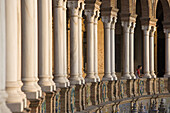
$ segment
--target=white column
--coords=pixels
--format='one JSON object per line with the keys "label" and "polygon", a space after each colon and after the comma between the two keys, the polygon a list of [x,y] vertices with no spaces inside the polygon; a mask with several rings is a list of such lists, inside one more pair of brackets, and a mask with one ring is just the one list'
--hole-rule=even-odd
{"label": "white column", "polygon": [[39,78],[38,77],[38,1],[36,0],[34,0],[34,7],[33,5],[34,9],[34,15],[33,13],[34,17],[34,21],[33,19],[35,27],[34,28],[34,36],[35,34],[34,43],[34,50],[33,48],[34,54],[34,67],[35,65],[34,69],[35,83],[36,88],[38,89],[38,94],[40,98],[42,95],[41,87],[38,85]]}
{"label": "white column", "polygon": [[79,78],[81,79],[81,83],[84,84],[85,82],[83,76],[82,78],[83,73],[82,71],[83,69],[82,65],[83,67],[83,59],[82,61],[83,53],[82,55],[83,51],[83,43],[82,39],[83,41],[82,37],[83,33],[82,35],[82,12],[84,9],[84,5],[83,1],[80,5],[78,17],[78,52],[79,66],[78,65],[79,69],[78,68],[79,72]]}
{"label": "white column", "polygon": [[142,26],[142,29],[144,33],[144,67],[143,65],[144,71],[144,78],[151,78],[150,72],[149,69],[149,38],[150,26]]}
{"label": "white column", "polygon": [[38,52],[39,50],[38,59],[38,72],[39,82],[38,82],[44,92],[49,92],[53,91],[53,87],[50,81],[49,65],[49,46],[50,48],[49,43],[49,27],[48,27],[49,22],[48,18],[49,19],[48,15],[49,11],[48,9],[49,5],[48,4],[49,0],[38,0],[38,7],[39,5],[38,14],[39,14],[38,23],[39,27],[38,32],[39,39],[38,37]]}
{"label": "white column", "polygon": [[115,70],[115,25],[117,21],[117,19],[118,18],[114,17],[112,22],[111,25],[111,40],[110,38],[111,42],[111,74],[113,78],[113,80],[117,80],[117,78]]}
{"label": "white column", "polygon": [[7,0],[0,0],[0,46],[1,44],[0,51],[0,68],[1,66],[0,71],[0,113],[11,113],[11,112],[7,106],[6,105],[6,99],[8,95],[7,94],[5,90],[6,84],[5,86],[6,82],[6,25],[5,27],[6,22],[5,9],[5,1]]}
{"label": "white column", "polygon": [[97,28],[98,23],[98,19],[100,15],[100,12],[98,11],[96,11],[96,14],[94,18],[94,74],[96,78],[96,81],[99,82],[100,82],[100,79],[98,75],[98,31],[97,33],[98,29],[97,31],[98,27]]}
{"label": "white column", "polygon": [[18,11],[17,7],[18,5],[17,0],[6,0],[6,5],[5,3],[6,9],[6,78],[6,88],[8,95],[7,101],[6,101],[8,106],[11,110],[13,112],[22,112],[24,107],[23,104],[23,99],[18,92],[18,90],[19,86],[17,78],[18,74],[18,70],[17,65],[18,67],[18,48],[17,44],[18,36],[18,30],[17,11]]}
{"label": "white column", "polygon": [[64,59],[63,64],[64,73],[67,83],[67,85],[70,86],[70,83],[68,79],[67,78],[67,74],[68,76],[67,71],[68,67],[67,62],[67,27],[66,14],[66,10],[67,10],[66,6],[67,0],[64,0],[63,5],[63,58],[64,56],[63,61]]}
{"label": "white column", "polygon": [[170,29],[164,29],[165,37],[165,73],[164,77],[170,77]]}
{"label": "white column", "polygon": [[26,109],[27,105],[27,101],[25,93],[21,91],[21,88],[23,84],[21,80],[21,1],[19,0],[17,0],[18,5],[17,10],[18,14],[17,12],[18,17],[17,15],[18,26],[17,24],[18,30],[17,28],[18,32],[18,37],[17,41],[18,51],[18,55],[17,59],[18,57],[17,61],[18,61],[17,67],[18,71],[17,69],[18,76],[17,74],[18,85],[19,83],[18,91],[22,98],[23,98],[24,106]]}
{"label": "white column", "polygon": [[129,66],[130,74],[132,79],[136,79],[136,77],[134,73],[134,34],[135,24],[137,23],[132,22],[131,25],[130,29],[129,42],[129,50],[130,48],[129,54],[130,60],[129,58],[129,62],[130,68]]}
{"label": "white column", "polygon": [[80,2],[78,1],[68,1],[68,7],[70,11],[70,79],[69,77],[70,83],[71,85],[76,84],[81,84],[81,81],[79,77],[79,71],[77,70],[79,69],[78,65],[79,67],[78,62],[79,64],[78,60],[79,62],[78,55],[78,13],[80,5]]}
{"label": "white column", "polygon": [[129,67],[129,34],[130,26],[130,22],[126,21],[123,21],[122,24],[124,37],[123,35],[123,49],[124,47],[123,54],[123,74],[122,79],[129,79],[133,78],[130,76]]}
{"label": "white column", "polygon": [[38,94],[39,89],[37,88],[35,84],[37,84],[35,80],[35,67],[36,69],[35,62],[35,52],[34,50],[36,49],[35,44],[36,40],[35,29],[36,28],[35,21],[35,13],[37,10],[36,11],[35,1],[31,0],[22,0],[21,2],[22,22],[21,26],[22,28],[22,63],[22,79],[23,83],[22,90],[26,95],[28,100],[29,99],[38,99],[39,93]]}
{"label": "white column", "polygon": [[49,23],[48,25],[49,29],[47,30],[49,30],[48,34],[49,32],[49,51],[48,49],[49,53],[49,67],[50,81],[53,86],[53,90],[56,90],[56,87],[54,82],[53,79],[52,67],[53,63],[53,51],[52,53],[53,49],[53,42],[52,37],[53,39],[52,32],[52,0],[48,0],[48,6],[49,4],[48,9],[49,19],[48,17],[49,21],[48,19]]}
{"label": "white column", "polygon": [[87,31],[86,29],[87,33],[87,74],[85,78],[85,81],[88,82],[96,82],[96,78],[94,74],[94,21],[95,11],[91,10],[85,10],[85,13],[87,21],[87,29],[86,27]]}
{"label": "white column", "polygon": [[110,55],[111,51],[111,45],[110,47],[111,38],[111,34],[110,30],[111,32],[111,27],[112,17],[108,16],[104,16],[103,15],[102,20],[104,24],[104,75],[102,80],[104,81],[108,81],[113,80],[113,78],[111,74],[111,53]]}
{"label": "white column", "polygon": [[54,32],[53,30],[54,34],[54,69],[55,67],[54,72],[54,81],[56,85],[56,87],[67,87],[67,83],[63,70],[64,72],[63,65],[63,60],[64,62],[63,57],[63,0],[53,0],[53,12]]}
{"label": "white column", "polygon": [[150,56],[149,54],[150,61],[149,59],[150,63],[150,73],[152,78],[156,78],[156,76],[154,70],[154,34],[156,30],[156,27],[152,27],[152,29],[150,31],[150,36],[149,40],[150,44],[149,51],[150,49]]}

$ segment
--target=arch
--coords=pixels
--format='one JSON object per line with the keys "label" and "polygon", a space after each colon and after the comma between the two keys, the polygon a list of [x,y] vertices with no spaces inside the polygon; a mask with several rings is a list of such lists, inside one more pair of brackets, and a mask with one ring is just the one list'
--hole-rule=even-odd
{"label": "arch", "polygon": [[[166,22],[170,21],[170,12],[169,14],[170,10],[170,1],[166,0],[160,0],[161,3],[163,7],[164,21],[165,22]],[[157,7],[157,4],[156,5]],[[156,12],[155,11],[155,13],[156,13]]]}

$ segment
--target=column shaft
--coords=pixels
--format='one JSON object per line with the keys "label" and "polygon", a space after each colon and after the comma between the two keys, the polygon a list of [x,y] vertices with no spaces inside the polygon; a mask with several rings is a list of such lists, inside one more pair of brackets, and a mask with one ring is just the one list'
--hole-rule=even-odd
{"label": "column shaft", "polygon": [[39,84],[44,92],[51,92],[53,90],[52,85],[50,81],[49,66],[48,68],[49,64],[49,29],[48,25],[49,23],[48,19],[49,17],[48,12],[49,14],[48,8],[49,4],[48,6],[48,0],[39,0],[38,4],[39,6],[38,15],[39,13],[38,23],[39,21],[38,26],[39,24],[38,35],[39,35],[38,42],[39,43],[38,46],[39,49],[38,54],[39,52],[38,59],[38,66],[39,64],[38,68]]}
{"label": "column shaft", "polygon": [[11,113],[11,112],[7,106],[6,105],[6,99],[8,95],[7,94],[5,90],[6,84],[5,86],[6,82],[6,24],[5,26],[6,20],[6,16],[5,12],[6,14],[5,4],[6,0],[1,0],[0,3],[0,18],[1,22],[0,27],[0,46],[1,44],[0,51],[0,68],[1,66],[0,73],[0,112],[3,113]]}
{"label": "column shaft", "polygon": [[[17,0],[12,0],[14,1],[8,0],[6,0],[6,5],[5,3],[6,11],[6,90],[8,94],[7,103],[8,107],[10,108],[12,112],[22,112],[24,107],[23,104],[24,104],[22,99],[23,99],[18,92],[19,85],[18,82],[18,62],[18,41],[18,20],[17,22],[18,17],[17,13],[18,9],[18,4]],[[12,109],[16,107],[19,107],[15,109]]]}
{"label": "column shaft", "polygon": [[36,35],[35,15],[36,10],[35,5],[36,5],[35,1],[29,0],[23,0],[21,1],[22,21],[22,56],[22,78],[23,84],[22,91],[24,91],[26,93],[27,99],[37,99],[38,97],[38,91],[39,89],[34,85],[37,84],[35,80],[35,67],[36,69],[35,62],[35,57],[36,57],[35,53],[34,49],[35,50]]}
{"label": "column shaft", "polygon": [[122,22],[124,36],[123,37],[123,48],[124,46],[123,55],[123,74],[122,79],[131,79],[131,77],[129,71],[129,34],[130,26],[130,22],[125,22],[127,21],[123,22],[125,21]]}
{"label": "column shaft", "polygon": [[34,11],[35,9],[34,14],[34,18],[35,16],[34,21],[34,26],[35,24],[34,31],[34,36],[35,34],[34,41],[34,50],[33,48],[34,53],[35,57],[34,55],[34,71],[35,81],[35,85],[38,90],[38,94],[40,98],[42,95],[41,87],[38,85],[39,78],[38,77],[38,1],[36,0],[32,1],[34,2]]}
{"label": "column shaft", "polygon": [[53,89],[56,90],[56,88],[55,84],[53,80],[53,71],[52,73],[53,69],[53,41],[52,37],[53,39],[52,32],[52,23],[53,25],[52,20],[52,0],[48,0],[48,6],[49,4],[48,9],[49,19],[48,17],[49,21],[48,19],[49,23],[48,26],[49,24],[48,28],[49,27],[48,31],[49,29],[49,51],[48,49],[49,53],[49,67],[50,81],[52,85],[53,83]]}
{"label": "column shaft", "polygon": [[131,77],[133,78],[131,79],[136,79],[136,77],[134,73],[134,35],[135,23],[132,23],[130,29],[129,42],[130,51],[129,52],[129,57],[130,57],[129,61],[130,69],[129,67]]}
{"label": "column shaft", "polygon": [[102,17],[102,20],[104,24],[104,76],[102,80],[106,81],[109,80],[113,80],[113,77],[111,75],[111,53],[110,55],[111,51],[111,45],[110,47],[111,37],[110,38],[111,33],[110,31],[111,25],[112,17]]}
{"label": "column shaft", "polygon": [[100,82],[100,79],[98,75],[98,31],[97,33],[98,29],[97,31],[98,27],[97,29],[98,22],[99,12],[98,10],[97,12],[94,19],[94,74],[96,78],[96,81],[99,82]]}
{"label": "column shaft", "polygon": [[164,30],[165,34],[165,73],[164,77],[170,77],[170,30],[168,29],[166,29]]}
{"label": "column shaft", "polygon": [[23,99],[25,109],[27,107],[27,103],[26,94],[25,96],[24,92],[21,91],[21,88],[23,84],[21,80],[21,1],[19,0],[17,0],[18,7],[17,8],[17,13],[18,11],[17,16],[17,22],[18,26],[17,24],[18,30],[17,28],[18,33],[17,46],[18,46],[17,51],[18,49],[18,55],[17,59],[18,57],[17,62],[18,62],[17,67],[18,67],[17,70],[18,68],[17,73],[18,73],[17,76],[17,80],[19,85],[18,90],[19,93]]}
{"label": "column shaft", "polygon": [[66,14],[66,10],[67,10],[66,6],[67,0],[64,0],[63,5],[63,65],[64,73],[67,83],[68,87],[70,84],[70,83],[68,79],[67,78],[67,68],[68,70],[67,66],[68,68],[67,63],[67,29]]}
{"label": "column shaft", "polygon": [[150,32],[150,39],[149,37],[150,48],[149,46],[150,53],[149,58],[150,56],[150,73],[152,77],[152,78],[156,78],[156,76],[154,72],[154,34],[156,29],[154,28],[156,27],[152,27],[151,31]]}
{"label": "column shaft", "polygon": [[142,29],[144,33],[144,67],[143,65],[144,69],[144,78],[151,78],[151,75],[149,73],[149,36],[150,26],[142,26]]}
{"label": "column shaft", "polygon": [[87,82],[96,82],[96,77],[94,75],[94,16],[95,14],[93,10],[85,10],[85,13],[87,21],[87,74],[85,80]]}
{"label": "column shaft", "polygon": [[115,26],[117,18],[115,16],[111,24],[111,74],[113,78],[113,80],[117,80],[117,78],[115,70]]}
{"label": "column shaft", "polygon": [[79,69],[78,65],[79,67],[78,62],[79,64],[78,59],[79,61],[78,56],[78,13],[80,5],[79,1],[68,1],[68,5],[70,12],[70,78],[69,78],[71,86],[72,85],[77,84],[81,84],[81,81],[79,77],[79,71],[77,70]]}
{"label": "column shaft", "polygon": [[79,12],[78,16],[79,14],[78,21],[78,52],[79,66],[78,65],[79,69],[78,68],[79,72],[79,76],[81,80],[81,83],[84,84],[85,82],[83,76],[82,78],[83,72],[82,73],[83,68],[82,65],[83,67],[83,58],[82,60],[83,56],[83,53],[82,55],[83,51],[83,43],[82,34],[83,36],[82,31],[82,12],[84,9],[84,3],[81,3],[80,10],[79,8]]}
{"label": "column shaft", "polygon": [[54,66],[55,70],[54,68],[55,73],[54,74],[54,80],[56,84],[57,87],[67,87],[67,82],[65,78],[63,67],[63,60],[64,62],[63,57],[63,0],[53,0],[53,12],[54,28]]}

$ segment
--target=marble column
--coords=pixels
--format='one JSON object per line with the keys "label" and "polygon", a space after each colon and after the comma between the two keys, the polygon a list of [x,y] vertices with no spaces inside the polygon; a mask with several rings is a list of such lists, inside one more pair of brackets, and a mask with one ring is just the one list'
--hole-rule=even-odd
{"label": "marble column", "polygon": [[150,35],[149,42],[150,46],[149,44],[150,48],[149,46],[150,54],[149,56],[150,60],[149,58],[150,64],[150,74],[152,78],[156,78],[156,76],[154,70],[154,34],[156,30],[156,27],[152,27],[150,31]]}
{"label": "marble column", "polygon": [[16,0],[6,0],[5,4],[6,10],[6,90],[8,94],[8,97],[6,101],[8,106],[11,110],[13,112],[21,112],[24,110],[24,106],[23,99],[19,93],[18,90],[19,86],[17,78],[18,78],[18,42],[17,44],[18,38],[18,24],[19,26],[17,19],[18,19],[17,15],[18,11],[18,1]]}
{"label": "marble column", "polygon": [[49,20],[49,13],[48,15],[49,11],[48,9],[49,5],[49,0],[38,0],[38,7],[39,5],[38,14],[39,18],[38,19],[38,28],[39,26],[38,33],[38,37],[39,35],[38,42],[38,72],[39,82],[38,82],[44,92],[51,92],[53,91],[53,87],[50,80],[49,65],[50,60],[49,59],[50,55],[49,54],[49,46],[50,48],[49,43],[50,45],[49,40],[50,42],[49,37],[49,26],[48,28]]}
{"label": "marble column", "polygon": [[19,85],[18,90],[19,94],[21,95],[23,99],[25,109],[27,106],[27,101],[25,93],[21,91],[21,88],[23,84],[21,80],[21,1],[19,0],[17,0],[18,5],[17,10],[18,14],[17,12],[18,16],[17,17],[18,27],[17,25],[18,29],[17,28],[18,32],[18,38],[17,42],[18,50],[18,58],[17,56],[18,60],[17,58],[18,63],[17,65],[18,69],[17,67],[18,71],[17,69],[18,76],[17,74],[17,80]]}
{"label": "marble column", "polygon": [[97,31],[98,27],[98,19],[100,15],[99,9],[97,12],[96,10],[96,14],[94,18],[94,74],[96,78],[96,81],[99,82],[100,82],[100,79],[98,75],[98,31],[97,33],[98,29]]}
{"label": "marble column", "polygon": [[142,77],[147,78],[151,78],[150,72],[149,69],[149,35],[151,27],[149,26],[142,26],[142,29],[144,33],[144,64],[143,69],[144,67],[144,76]]}
{"label": "marble column", "polygon": [[110,44],[111,40],[111,27],[112,17],[110,16],[102,16],[102,20],[104,24],[104,75],[102,80],[105,81],[112,81],[113,79],[112,75],[111,74],[111,53],[110,55],[111,51],[111,42]]}
{"label": "marble column", "polygon": [[33,64],[34,68],[34,73],[35,81],[35,85],[38,90],[38,93],[39,97],[42,97],[42,93],[41,88],[38,84],[39,79],[38,76],[38,1],[36,0],[32,1],[34,2],[34,7],[33,5],[34,9],[34,15],[33,13],[34,17],[34,20],[33,20],[35,28],[34,26],[34,34],[35,36],[33,40],[34,40],[34,50],[33,48],[34,54],[34,66]]}
{"label": "marble column", "polygon": [[49,67],[50,81],[53,86],[53,90],[56,90],[56,88],[55,84],[53,80],[53,74],[52,70],[53,66],[52,68],[53,64],[53,42],[52,37],[53,39],[52,32],[53,32],[52,29],[52,23],[53,25],[52,20],[52,0],[48,0],[48,6],[49,4],[48,8],[48,12],[49,18],[48,17],[49,21],[48,19],[49,23],[48,25],[49,29],[47,30],[49,30],[48,34],[49,32],[49,51],[48,49],[49,53]]}
{"label": "marble column", "polygon": [[53,17],[54,27],[53,31],[54,35],[54,81],[56,85],[56,87],[67,87],[67,83],[66,79],[67,79],[65,76],[63,70],[64,72],[63,65],[64,61],[63,56],[63,0],[53,0]]}
{"label": "marble column", "polygon": [[124,33],[123,40],[123,49],[124,47],[123,54],[123,74],[122,79],[131,79],[132,78],[129,71],[129,36],[130,26],[130,22],[126,21],[122,21],[123,33]]}
{"label": "marble column", "polygon": [[6,99],[8,95],[5,90],[6,84],[6,24],[5,26],[6,22],[6,18],[5,13],[6,12],[5,8],[5,4],[6,0],[0,0],[0,22],[1,20],[0,27],[0,43],[1,47],[0,48],[0,68],[1,66],[0,71],[0,113],[11,113],[11,112],[7,106],[6,103]]}
{"label": "marble column", "polygon": [[165,37],[165,73],[164,77],[170,77],[170,29],[164,29]]}
{"label": "marble column", "polygon": [[79,69],[78,71],[79,67],[77,66],[79,66],[78,61],[79,61],[78,56],[78,37],[79,39],[78,34],[78,13],[80,5],[80,2],[78,1],[68,1],[68,6],[70,13],[70,79],[69,77],[70,83],[71,85],[80,84],[81,84],[81,80],[79,76]]}
{"label": "marble column", "polygon": [[[67,61],[67,23],[66,19],[67,21],[66,17],[67,7],[66,9],[67,0],[64,0],[63,3],[63,43],[64,41],[63,46],[63,58],[64,56],[63,61],[63,66],[65,78],[67,78],[67,74],[68,76],[67,72],[68,68]],[[68,87],[69,85],[70,87],[70,83],[68,79],[66,79]]]}
{"label": "marble column", "polygon": [[118,18],[114,17],[112,22],[111,25],[111,40],[110,38],[111,42],[111,74],[113,78],[113,80],[117,80],[117,78],[115,70],[115,37],[116,39],[115,34],[115,25],[117,21],[117,19]]}
{"label": "marble column", "polygon": [[87,74],[85,78],[85,80],[87,83],[90,82],[96,82],[96,78],[94,74],[94,21],[95,13],[97,13],[93,10],[86,10],[85,8],[85,13],[87,21]]}
{"label": "marble column", "polygon": [[39,95],[39,90],[35,84],[37,84],[36,80],[35,79],[35,70],[36,66],[35,61],[36,57],[35,52],[34,50],[36,49],[35,45],[36,39],[35,31],[36,33],[35,16],[36,8],[35,4],[36,5],[35,1],[29,0],[22,0],[21,3],[21,11],[22,15],[21,19],[22,35],[22,56],[21,54],[22,59],[22,63],[21,68],[22,66],[22,71],[21,76],[22,74],[22,80],[23,84],[22,89],[26,95],[27,99],[38,99]]}
{"label": "marble column", "polygon": [[136,77],[134,73],[134,34],[135,24],[137,23],[133,22],[131,24],[129,38],[129,58],[130,56],[129,63],[129,68],[130,74],[132,79],[136,79]]}
{"label": "marble column", "polygon": [[81,79],[81,83],[84,84],[85,82],[83,76],[82,78],[83,72],[82,73],[83,68],[82,65],[83,67],[83,58],[82,60],[83,56],[83,39],[82,34],[83,36],[82,31],[82,13],[84,9],[84,2],[83,2],[79,4],[81,5],[80,6],[78,14],[78,53],[79,67],[78,65],[79,69],[78,68],[79,72],[79,78]]}

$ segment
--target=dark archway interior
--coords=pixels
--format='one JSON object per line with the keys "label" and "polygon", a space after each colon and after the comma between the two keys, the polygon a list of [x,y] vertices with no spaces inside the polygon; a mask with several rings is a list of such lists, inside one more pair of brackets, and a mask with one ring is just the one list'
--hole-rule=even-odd
{"label": "dark archway interior", "polygon": [[159,0],[157,5],[156,18],[158,19],[157,24],[157,72],[158,70],[157,74],[159,74],[156,76],[160,77],[164,77],[163,76],[165,72],[165,35],[163,29],[163,25],[162,23],[164,19],[163,18],[164,14],[163,16],[163,8],[160,0]]}
{"label": "dark archway interior", "polygon": [[135,41],[134,39],[135,43],[135,54],[134,52],[135,56],[135,67],[136,69],[138,65],[143,65],[143,32],[141,27],[141,23],[140,19],[142,15],[141,2],[142,1],[138,0],[136,2],[136,12],[137,16],[136,20],[135,35]]}

